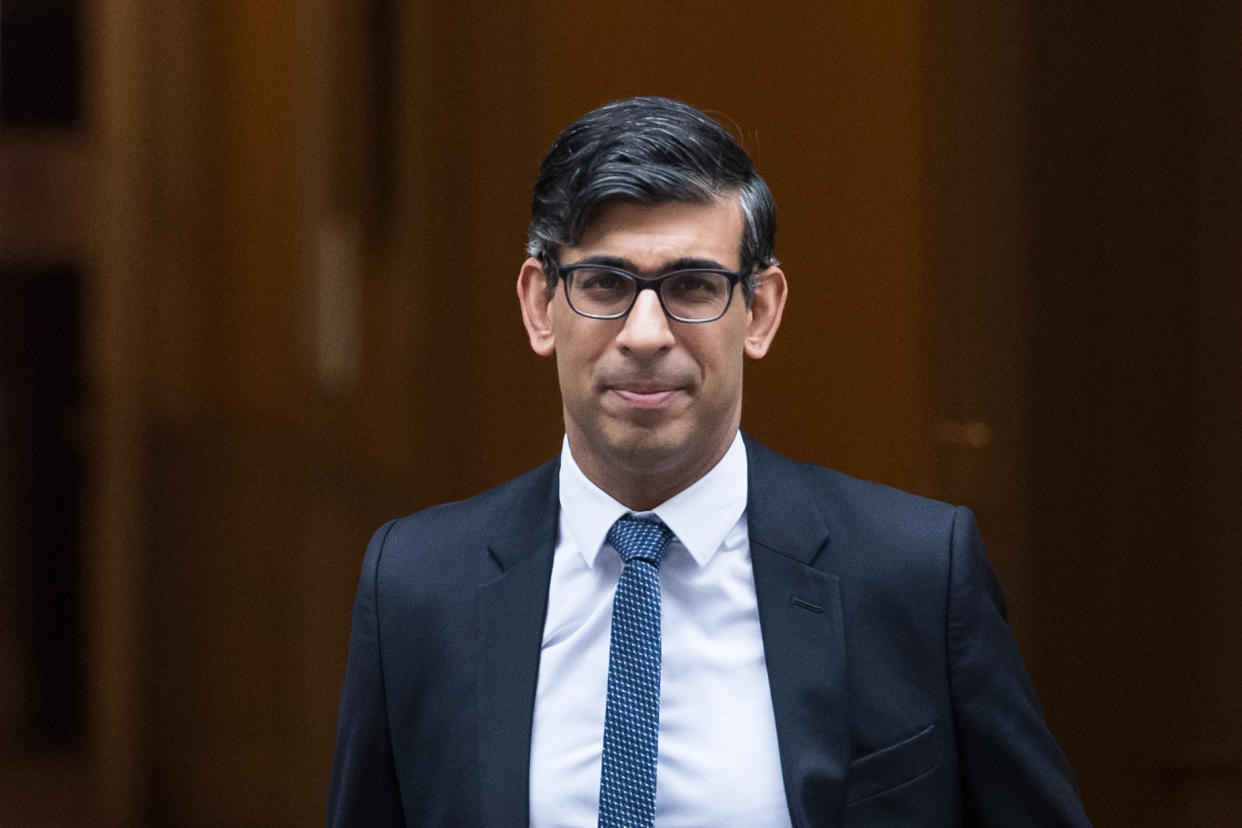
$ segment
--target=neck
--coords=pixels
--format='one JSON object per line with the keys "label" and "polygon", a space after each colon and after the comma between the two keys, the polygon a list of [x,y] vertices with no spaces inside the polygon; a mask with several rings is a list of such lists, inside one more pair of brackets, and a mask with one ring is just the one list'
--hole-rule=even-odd
{"label": "neck", "polygon": [[589,481],[632,511],[650,511],[692,485],[709,472],[723,457],[730,447],[737,432],[736,426],[711,445],[709,450],[700,452],[682,462],[659,462],[661,458],[637,452],[630,456],[612,454],[605,462],[582,441],[569,434],[570,448],[575,461]]}

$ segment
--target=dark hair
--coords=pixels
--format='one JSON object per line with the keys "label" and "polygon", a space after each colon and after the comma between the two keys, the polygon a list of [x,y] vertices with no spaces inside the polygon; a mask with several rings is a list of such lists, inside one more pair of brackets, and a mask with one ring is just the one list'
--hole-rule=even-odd
{"label": "dark hair", "polygon": [[743,215],[741,250],[743,295],[748,305],[755,288],[756,273],[776,263],[774,252],[776,209],[772,194],[740,144],[723,126],[693,107],[664,97],[639,97],[613,101],[584,115],[561,132],[541,165],[532,201],[527,254],[540,260],[550,292],[556,288],[559,249],[577,243],[605,203],[621,200],[647,205],[676,202],[706,203],[721,197],[738,196]]}

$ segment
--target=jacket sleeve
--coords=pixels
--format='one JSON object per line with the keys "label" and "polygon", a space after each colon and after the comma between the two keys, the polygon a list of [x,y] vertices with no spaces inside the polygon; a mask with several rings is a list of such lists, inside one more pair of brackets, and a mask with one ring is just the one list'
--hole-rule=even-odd
{"label": "jacket sleeve", "polygon": [[383,671],[382,646],[379,623],[378,588],[380,562],[385,539],[391,527],[390,522],[376,532],[368,547],[353,609],[349,654],[340,702],[336,744],[328,798],[327,824],[334,827],[355,826],[400,826],[405,824],[390,735]]}
{"label": "jacket sleeve", "polygon": [[947,614],[947,639],[951,689],[962,776],[964,824],[971,826],[1089,826],[1069,765],[1046,725],[1032,685],[1007,622],[1003,595],[996,577],[986,561],[983,544],[972,512],[960,506],[955,513],[950,555],[950,578]]}

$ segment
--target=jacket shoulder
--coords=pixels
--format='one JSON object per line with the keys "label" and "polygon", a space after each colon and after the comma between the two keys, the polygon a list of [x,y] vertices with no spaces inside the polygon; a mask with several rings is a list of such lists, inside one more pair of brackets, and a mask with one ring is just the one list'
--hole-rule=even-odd
{"label": "jacket shoulder", "polygon": [[860,479],[831,468],[794,460],[777,453],[748,438],[748,454],[752,467],[752,502],[766,504],[779,503],[779,511],[814,512],[822,521],[828,534],[839,540],[842,535],[881,537],[893,542],[901,540],[927,542],[930,533],[937,535],[951,530],[957,508],[950,504],[907,492],[890,486]]}
{"label": "jacket shoulder", "polygon": [[480,552],[470,557],[476,560],[486,558],[486,551],[498,542],[530,546],[555,538],[558,458],[486,491],[466,499],[437,505],[389,522],[379,528],[372,539],[370,552],[376,556],[375,565],[379,570],[433,570],[440,574],[463,570],[463,552]]}
{"label": "jacket shoulder", "polygon": [[952,521],[956,507],[951,504],[915,494],[887,485],[857,478],[831,468],[793,461],[812,495],[842,523],[859,527],[883,528],[892,533],[923,535],[931,527],[947,527]]}

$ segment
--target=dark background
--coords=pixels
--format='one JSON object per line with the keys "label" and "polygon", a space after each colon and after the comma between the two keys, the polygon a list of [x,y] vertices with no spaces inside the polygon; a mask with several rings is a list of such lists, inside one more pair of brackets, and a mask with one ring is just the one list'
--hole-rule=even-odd
{"label": "dark background", "polygon": [[820,3],[796,10],[729,0],[640,0],[608,7],[550,2],[335,0],[4,0],[0,35],[0,823],[28,825],[306,825],[321,821],[354,584],[368,533],[384,519],[481,490],[553,455],[562,433],[553,366],[529,353],[514,297],[531,184],[541,155],[564,124],[607,99],[665,93],[716,113],[737,128],[782,207],[778,250],[792,287],[785,323],[767,360],[748,366],[745,427],[777,450],[976,509],[1010,600],[1011,618],[1052,727],[1076,770],[1088,812],[1098,826],[1228,826],[1242,810],[1242,519],[1242,37],[1242,5],[1221,0],[1160,4],[1045,2]]}

